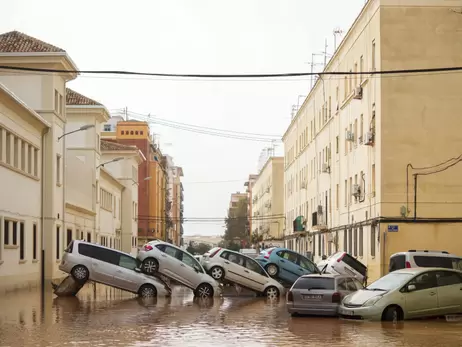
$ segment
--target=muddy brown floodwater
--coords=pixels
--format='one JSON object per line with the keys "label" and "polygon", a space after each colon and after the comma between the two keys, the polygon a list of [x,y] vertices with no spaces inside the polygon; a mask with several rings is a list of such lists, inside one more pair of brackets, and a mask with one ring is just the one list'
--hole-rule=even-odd
{"label": "muddy brown floodwater", "polygon": [[111,288],[90,285],[83,288],[78,297],[56,298],[51,294],[46,296],[42,307],[39,292],[35,290],[18,292],[0,296],[0,347],[39,346],[123,346],[127,347],[150,346],[235,346],[325,346],[414,346],[418,347],[453,346],[462,346],[462,323],[448,323],[442,320],[408,322],[395,326],[391,324],[346,321],[333,318],[291,318],[286,312],[283,301],[269,302],[262,298],[244,297],[228,297],[211,300],[194,300],[191,291],[176,287],[171,299],[143,300]]}

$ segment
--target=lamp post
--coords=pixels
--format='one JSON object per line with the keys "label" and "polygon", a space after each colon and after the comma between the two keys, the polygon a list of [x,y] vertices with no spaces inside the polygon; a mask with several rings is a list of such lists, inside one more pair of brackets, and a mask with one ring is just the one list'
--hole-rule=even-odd
{"label": "lamp post", "polygon": [[104,163],[99,164],[96,168],[97,170],[99,167],[103,167],[107,164],[123,160],[126,158],[124,157],[118,157],[116,158],[115,158],[111,160]]}
{"label": "lamp post", "polygon": [[64,134],[58,137],[58,141],[62,138],[70,134],[72,134],[78,132],[87,130],[95,127],[96,126],[92,124],[88,124],[88,125],[81,126],[81,127],[73,131],[67,132],[69,133],[64,133]]}

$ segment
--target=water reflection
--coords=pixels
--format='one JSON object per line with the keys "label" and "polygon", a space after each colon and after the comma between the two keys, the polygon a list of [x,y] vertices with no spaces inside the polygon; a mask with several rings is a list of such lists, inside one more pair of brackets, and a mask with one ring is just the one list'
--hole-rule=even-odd
{"label": "water reflection", "polygon": [[41,309],[39,293],[33,290],[4,295],[0,299],[0,346],[66,346],[75,344],[106,346],[207,346],[296,346],[308,344],[312,346],[376,346],[384,344],[388,346],[433,347],[437,344],[445,346],[459,346],[461,323],[448,323],[442,320],[409,322],[396,325],[382,323],[354,322],[328,318],[301,317],[293,318],[286,313],[283,300],[267,301],[263,298],[247,297],[231,297],[204,299],[193,298],[191,291],[176,287],[171,298],[144,299],[110,288],[90,285],[85,287],[77,297],[57,298],[50,294],[45,297],[45,306]]}

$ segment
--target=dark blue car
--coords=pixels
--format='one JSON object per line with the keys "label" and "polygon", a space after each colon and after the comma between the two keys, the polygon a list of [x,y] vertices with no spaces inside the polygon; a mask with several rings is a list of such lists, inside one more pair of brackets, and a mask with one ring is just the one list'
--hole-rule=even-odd
{"label": "dark blue car", "polygon": [[284,282],[293,283],[301,276],[315,273],[319,273],[317,266],[310,260],[301,254],[285,248],[274,247],[263,250],[256,259],[265,269],[271,277],[278,278]]}

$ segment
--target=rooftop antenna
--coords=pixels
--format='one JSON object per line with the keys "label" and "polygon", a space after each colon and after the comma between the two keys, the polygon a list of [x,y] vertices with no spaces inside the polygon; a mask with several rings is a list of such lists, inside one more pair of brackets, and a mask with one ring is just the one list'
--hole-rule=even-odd
{"label": "rooftop antenna", "polygon": [[314,80],[314,66],[323,65],[320,63],[315,63],[315,57],[318,56],[322,56],[325,54],[317,53],[312,53],[312,57],[310,62],[306,63],[310,65],[311,65],[311,74],[310,79],[311,85],[310,89],[312,89],[315,81]]}
{"label": "rooftop antenna", "polygon": [[336,51],[337,47],[337,36],[341,36],[343,34],[343,30],[339,28],[335,28],[333,31],[334,39],[334,52]]}

